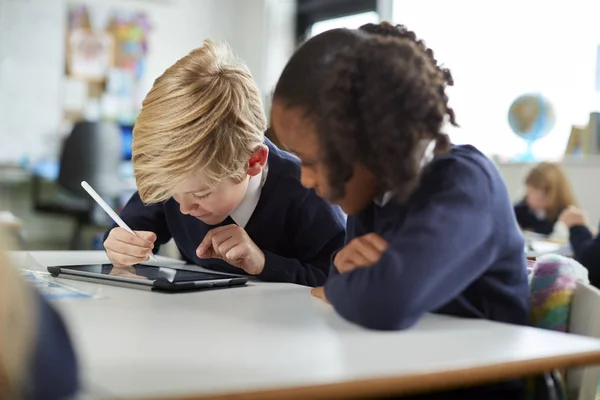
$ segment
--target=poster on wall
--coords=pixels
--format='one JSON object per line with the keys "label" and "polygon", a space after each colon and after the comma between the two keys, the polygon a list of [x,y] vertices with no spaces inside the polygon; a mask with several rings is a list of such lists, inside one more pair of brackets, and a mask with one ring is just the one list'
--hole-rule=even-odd
{"label": "poster on wall", "polygon": [[106,76],[107,72],[112,66],[114,62],[114,54],[115,50],[113,37],[110,33],[103,31],[92,31],[85,29],[77,29],[69,32],[68,51],[68,72],[70,76],[90,80],[103,80]]}

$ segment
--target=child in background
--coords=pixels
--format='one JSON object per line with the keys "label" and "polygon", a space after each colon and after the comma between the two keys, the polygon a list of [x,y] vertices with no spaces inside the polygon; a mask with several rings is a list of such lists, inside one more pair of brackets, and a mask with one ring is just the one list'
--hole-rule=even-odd
{"label": "child in background", "polygon": [[593,285],[600,288],[600,238],[590,227],[587,217],[583,211],[573,206],[571,206],[562,212],[559,218],[569,229],[569,239],[574,256],[577,261],[587,268],[590,282]]}
{"label": "child in background", "polygon": [[531,169],[525,181],[527,193],[524,199],[514,206],[515,213],[517,221],[522,230],[536,233],[544,235],[550,235],[554,232],[556,223],[561,212],[570,206],[576,206],[576,201],[570,184],[565,174],[560,166],[553,163],[543,162]]}
{"label": "child in background", "polygon": [[[348,214],[346,246],[334,256],[334,267],[324,287],[314,288],[312,294],[330,303],[343,318],[367,328],[391,330],[407,329],[429,312],[527,325],[528,321],[528,287],[523,237],[518,229],[505,185],[493,163],[472,146],[452,146],[441,128],[446,120],[455,125],[455,118],[445,93],[446,86],[453,84],[450,72],[439,67],[430,49],[404,26],[366,24],[358,30],[335,29],[311,38],[295,52],[282,73],[275,90],[272,111],[273,128],[283,144],[302,161],[302,183],[342,208]],[[520,398],[524,391],[522,382],[510,382],[431,396],[446,399]]]}
{"label": "child in background", "polygon": [[4,251],[0,248],[0,399],[38,399],[48,400],[69,398],[75,395],[78,388],[77,365],[73,349],[63,323],[58,314],[34,291],[29,288],[20,278],[16,269],[11,266]]}
{"label": "child in background", "polygon": [[259,92],[247,67],[233,56],[228,47],[207,41],[202,47],[193,51],[165,71],[156,81],[145,99],[133,132],[133,165],[138,190],[121,212],[121,217],[139,236],[135,236],[116,226],[107,233],[104,245],[108,256],[115,266],[128,266],[147,261],[152,251],[173,238],[184,259],[189,263],[204,264],[205,259],[219,259],[229,264],[222,266],[222,271],[252,274],[263,280],[289,282],[312,286],[323,285],[328,274],[331,255],[344,244],[344,217],[339,209],[331,206],[301,185],[299,160],[288,153],[281,151],[264,136],[266,121]]}

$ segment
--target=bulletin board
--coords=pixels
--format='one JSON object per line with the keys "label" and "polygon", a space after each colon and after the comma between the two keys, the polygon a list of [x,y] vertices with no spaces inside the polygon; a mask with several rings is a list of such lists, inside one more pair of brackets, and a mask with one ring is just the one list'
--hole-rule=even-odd
{"label": "bulletin board", "polygon": [[[101,11],[98,5],[71,3],[68,10],[68,19],[66,37],[66,54],[65,61],[67,96],[65,107],[65,117],[69,120],[76,121],[86,118],[113,120],[124,125],[132,125],[139,111],[141,104],[141,79],[144,72],[148,49],[148,34],[151,29],[148,19],[143,12],[132,10],[122,10],[116,7]],[[91,111],[96,115],[89,116],[91,105],[97,109]],[[102,14],[103,18],[99,21],[98,14]]]}

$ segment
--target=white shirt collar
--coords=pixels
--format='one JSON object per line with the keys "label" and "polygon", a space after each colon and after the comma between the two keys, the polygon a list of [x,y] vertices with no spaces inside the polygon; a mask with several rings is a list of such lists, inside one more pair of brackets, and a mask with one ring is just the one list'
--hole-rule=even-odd
{"label": "white shirt collar", "polygon": [[533,211],[533,212],[537,219],[542,220],[546,219],[546,211],[544,210],[536,210],[538,211]]}
{"label": "white shirt collar", "polygon": [[[434,157],[434,152],[436,144],[436,140],[430,140],[428,144],[426,145],[424,153],[420,163],[420,169],[423,169]],[[394,195],[393,191],[386,191],[382,195],[378,197],[374,200],[375,204],[379,206],[379,207],[383,207],[392,199]]]}
{"label": "white shirt collar", "polygon": [[242,228],[245,228],[253,213],[259,201],[262,189],[266,180],[268,172],[268,165],[265,165],[262,171],[257,175],[250,177],[246,193],[242,201],[235,210],[231,212],[230,216],[236,224]]}

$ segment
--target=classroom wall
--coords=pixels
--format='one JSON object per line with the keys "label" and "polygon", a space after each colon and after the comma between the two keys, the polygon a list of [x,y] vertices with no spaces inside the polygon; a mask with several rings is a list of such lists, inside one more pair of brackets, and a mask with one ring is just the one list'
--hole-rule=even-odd
{"label": "classroom wall", "polygon": [[[68,0],[0,0],[0,143],[0,164],[31,161],[58,153],[58,133],[62,112],[64,72],[64,38]],[[74,4],[89,4],[99,20],[107,16],[112,8],[144,11],[155,27],[149,37],[150,51],[147,61],[147,72],[143,81],[145,90],[149,90],[155,78],[177,60],[208,38],[228,41],[236,54],[246,61],[266,99],[294,46],[294,20],[295,0],[78,0]]]}

